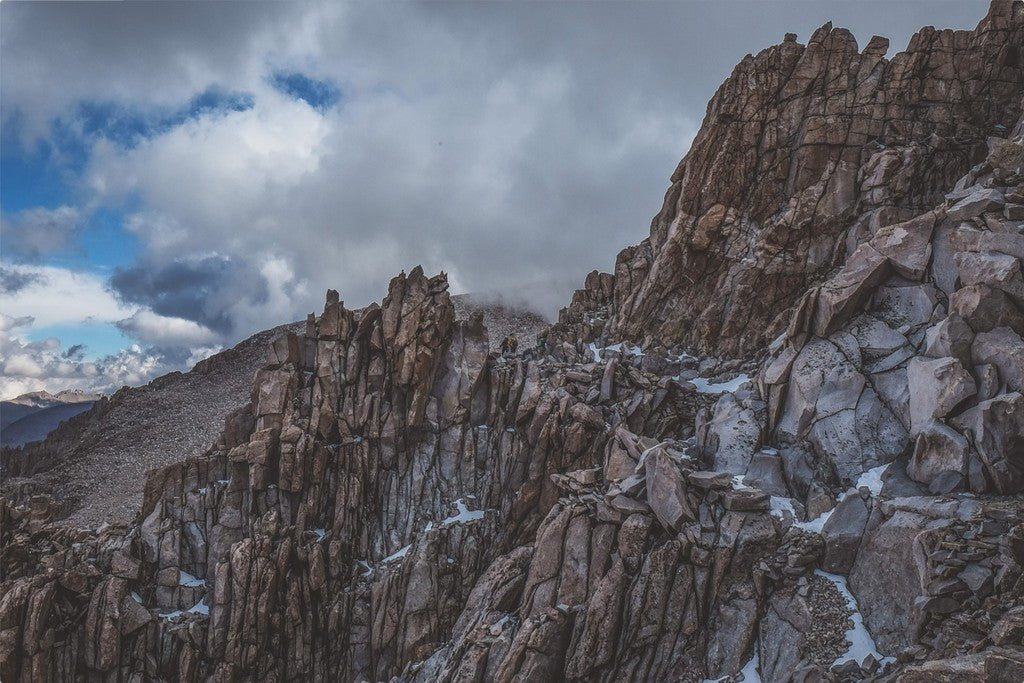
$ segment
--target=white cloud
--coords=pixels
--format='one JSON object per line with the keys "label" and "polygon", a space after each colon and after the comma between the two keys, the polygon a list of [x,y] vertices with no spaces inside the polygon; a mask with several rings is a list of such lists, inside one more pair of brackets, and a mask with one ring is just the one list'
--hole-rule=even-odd
{"label": "white cloud", "polygon": [[117,322],[117,326],[126,333],[147,344],[158,346],[186,346],[190,347],[207,344],[216,341],[219,336],[210,329],[192,321],[177,317],[163,316],[146,309],[141,309],[132,316]]}
{"label": "white cloud", "polygon": [[27,284],[13,292],[0,290],[0,308],[9,318],[30,317],[34,319],[34,327],[40,328],[56,325],[78,324],[89,321],[102,322],[114,322],[131,316],[137,308],[124,305],[108,290],[104,279],[95,274],[47,265],[4,264],[5,270],[28,279]]}
{"label": "white cloud", "polygon": [[[0,366],[3,372],[0,378],[0,399],[6,400],[27,392],[45,390],[54,393],[61,390],[74,388],[92,392],[109,392],[125,385],[138,385],[180,367],[180,360],[168,357],[160,352],[134,344],[127,348],[94,360],[85,360],[68,356],[59,339],[49,338],[39,341],[29,341],[20,333],[33,323],[30,318],[16,318],[0,313]],[[211,352],[209,347],[196,350],[193,355]]]}
{"label": "white cloud", "polygon": [[12,355],[4,361],[3,371],[5,375],[19,375],[35,379],[43,377],[44,373],[43,369],[32,357],[25,353],[17,353]]}
{"label": "white cloud", "polygon": [[62,206],[55,208],[35,207],[23,210],[11,219],[5,216],[0,221],[0,227],[6,251],[33,259],[67,247],[73,244],[73,239],[81,226],[81,216],[78,209],[68,206]]}

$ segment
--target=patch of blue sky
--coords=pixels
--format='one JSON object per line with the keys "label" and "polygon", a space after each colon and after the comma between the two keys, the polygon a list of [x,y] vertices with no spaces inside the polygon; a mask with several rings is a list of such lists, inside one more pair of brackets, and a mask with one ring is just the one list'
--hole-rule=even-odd
{"label": "patch of blue sky", "polygon": [[244,92],[230,91],[213,85],[179,107],[147,110],[111,102],[84,102],[79,105],[75,117],[81,126],[83,134],[88,137],[103,137],[125,148],[132,148],[144,140],[168,131],[189,121],[207,115],[246,111],[255,105],[254,95]]}
{"label": "patch of blue sky", "polygon": [[339,103],[342,97],[342,90],[331,81],[312,78],[300,72],[294,71],[276,71],[271,75],[270,80],[271,85],[281,92],[291,97],[304,101],[312,107],[320,111],[324,111]]}
{"label": "patch of blue sky", "polygon": [[54,325],[26,330],[25,336],[30,341],[41,341],[51,338],[57,338],[62,343],[59,353],[63,354],[74,350],[74,347],[81,345],[80,352],[86,360],[97,360],[108,355],[113,355],[137,342],[112,323],[93,321],[76,324]]}
{"label": "patch of blue sky", "polygon": [[55,150],[52,144],[43,140],[36,141],[31,148],[26,148],[20,134],[20,125],[15,116],[4,126],[0,143],[0,205],[5,213],[13,214],[25,209],[39,206],[53,208],[69,202],[71,193],[67,178],[68,171],[63,164],[55,163]]}
{"label": "patch of blue sky", "polygon": [[109,272],[118,267],[127,265],[134,260],[140,249],[138,236],[123,227],[124,213],[119,209],[100,208],[89,217],[88,224],[79,237],[80,253],[84,261],[80,264],[76,264],[94,271]]}

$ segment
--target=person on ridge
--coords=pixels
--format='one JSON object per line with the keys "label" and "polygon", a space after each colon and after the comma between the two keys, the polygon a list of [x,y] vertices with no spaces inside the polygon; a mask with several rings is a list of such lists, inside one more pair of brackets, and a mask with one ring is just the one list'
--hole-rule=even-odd
{"label": "person on ridge", "polygon": [[512,335],[507,335],[504,339],[501,345],[500,350],[502,355],[509,353],[515,355],[518,343],[516,337]]}

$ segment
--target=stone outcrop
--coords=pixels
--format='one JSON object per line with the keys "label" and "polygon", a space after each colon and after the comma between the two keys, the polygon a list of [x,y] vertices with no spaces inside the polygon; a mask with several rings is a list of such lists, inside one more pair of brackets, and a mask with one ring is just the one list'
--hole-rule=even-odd
{"label": "stone outcrop", "polygon": [[[809,290],[762,375],[769,405],[767,425],[788,460],[813,462],[818,480],[849,483],[863,470],[910,455],[905,467],[910,478],[935,494],[961,490],[1014,494],[1024,492],[1024,401],[1019,387],[1024,368],[1022,331],[1015,321],[1024,311],[1019,258],[1009,253],[1024,247],[1024,224],[1004,218],[1008,199],[1024,196],[1024,175],[996,165],[1006,147],[1024,149],[1024,132],[992,143],[989,158],[970,171],[944,203],[924,214],[879,231],[857,249],[858,254],[868,250],[882,258],[878,267],[866,270],[855,257],[823,285]],[[977,248],[979,240],[961,240],[962,233],[1001,236],[1006,242]],[[917,254],[933,255],[909,269]],[[861,291],[854,305],[849,303],[851,290]],[[952,281],[943,278],[951,267],[957,275]]]}
{"label": "stone outcrop", "polygon": [[[614,296],[603,331],[609,341],[627,340],[647,346],[680,344],[700,351],[736,355],[755,352],[780,332],[790,308],[810,286],[820,283],[850,255],[867,274],[882,264],[874,251],[855,252],[864,238],[934,207],[965,172],[984,158],[986,136],[1007,134],[1020,116],[1024,73],[1019,47],[1024,41],[1020,5],[999,0],[974,31],[924,29],[913,37],[906,50],[887,60],[888,40],[875,36],[861,51],[850,31],[825,24],[803,46],[792,39],[743,59],[711,100],[703,125],[676,171],[646,240],[619,253],[614,273]],[[984,211],[999,198],[996,191],[965,197],[952,216]],[[844,285],[849,305],[856,306],[857,286]],[[899,266],[904,276],[913,277],[913,263]],[[927,254],[904,250],[908,257],[927,260]],[[1017,159],[1007,150],[1005,167]]]}

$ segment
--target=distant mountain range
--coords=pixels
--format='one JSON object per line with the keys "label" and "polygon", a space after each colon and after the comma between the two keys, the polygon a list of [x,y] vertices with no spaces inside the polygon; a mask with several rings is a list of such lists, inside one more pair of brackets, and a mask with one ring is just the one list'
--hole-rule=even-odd
{"label": "distant mountain range", "polygon": [[66,390],[54,394],[44,391],[27,393],[6,401],[0,402],[0,446],[17,446],[43,439],[62,422],[89,409],[102,395],[87,393],[80,390]]}

